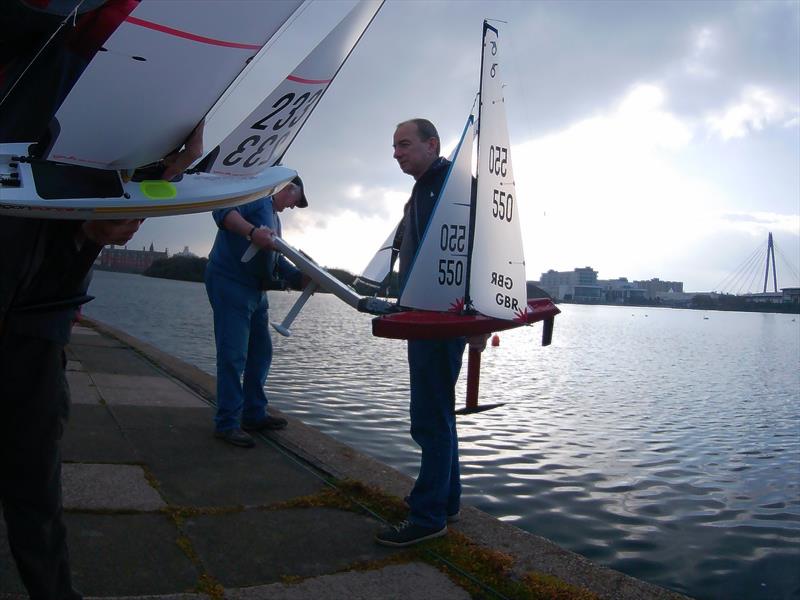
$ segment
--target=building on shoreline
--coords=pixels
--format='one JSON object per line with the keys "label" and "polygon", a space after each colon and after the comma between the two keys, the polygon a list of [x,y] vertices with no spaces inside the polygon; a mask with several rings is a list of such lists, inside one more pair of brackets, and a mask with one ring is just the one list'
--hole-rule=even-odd
{"label": "building on shoreline", "polygon": [[646,280],[630,281],[624,277],[606,280],[598,280],[596,271],[588,266],[570,271],[549,270],[542,274],[539,282],[532,282],[557,301],[578,303],[611,304],[656,305],[680,308],[720,308],[726,310],[758,310],[758,306],[773,312],[795,312],[800,304],[800,287],[782,288],[780,292],[768,292],[737,295],[712,292],[683,292],[683,281],[663,281],[657,278]]}
{"label": "building on shoreline", "polygon": [[111,245],[103,249],[95,264],[96,268],[103,270],[124,272],[131,273],[141,273],[151,266],[154,261],[168,258],[168,250],[166,249],[162,252],[154,250],[152,242],[149,249],[142,248],[142,250],[130,250],[125,247],[121,248]]}
{"label": "building on shoreline", "polygon": [[549,294],[553,299],[558,300],[591,303],[599,303],[603,301],[603,287],[598,284],[596,271],[589,266],[582,268],[576,268],[572,271],[560,271],[550,270],[542,274],[538,286]]}

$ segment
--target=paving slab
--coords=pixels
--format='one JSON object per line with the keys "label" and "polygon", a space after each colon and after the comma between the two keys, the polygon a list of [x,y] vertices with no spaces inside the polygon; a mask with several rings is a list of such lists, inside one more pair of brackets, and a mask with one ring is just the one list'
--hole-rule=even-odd
{"label": "paving slab", "polygon": [[94,374],[145,375],[158,375],[160,371],[133,349],[116,344],[117,345],[71,345],[71,354],[70,359],[80,361],[86,370]]}
{"label": "paving slab", "polygon": [[225,587],[241,587],[280,581],[284,577],[308,577],[322,575],[342,570],[358,562],[384,559],[398,551],[376,545],[372,539],[379,526],[372,518],[350,512],[327,508],[303,508],[265,511],[251,510],[225,515],[203,516],[186,520],[184,530],[210,574]]}
{"label": "paving slab", "polygon": [[231,600],[260,600],[268,598],[272,600],[338,600],[404,600],[423,597],[427,600],[468,600],[472,597],[464,590],[455,585],[448,577],[430,565],[416,562],[402,565],[392,565],[377,570],[347,572],[321,576],[309,579],[297,584],[274,584],[235,589],[225,590],[225,598]]}
{"label": "paving slab", "polygon": [[200,574],[197,568],[177,544],[179,532],[173,523],[163,514],[117,514],[113,515],[70,513],[65,514],[74,585],[85,594],[97,596],[146,595],[190,592],[194,590]]}
{"label": "paving slab", "polygon": [[142,460],[136,450],[127,438],[108,408],[102,405],[73,404],[62,442],[62,460],[68,462],[138,463]]}
{"label": "paving slab", "polygon": [[202,436],[211,436],[214,428],[213,417],[214,413],[210,405],[205,404],[201,406],[176,408],[172,407],[144,407],[126,405],[110,406],[109,410],[124,432],[139,429],[153,431],[157,430],[192,429]]}
{"label": "paving slab", "polygon": [[129,374],[97,373],[92,375],[92,379],[104,401],[111,406],[120,405],[163,407],[169,406],[180,407],[208,407],[206,403],[195,394],[176,381],[161,374],[152,372],[145,374]]}
{"label": "paving slab", "polygon": [[65,510],[75,509],[82,510],[158,511],[167,505],[146,479],[144,470],[140,466],[130,465],[90,464],[63,464],[62,472],[63,503]]}
{"label": "paving slab", "polygon": [[324,487],[324,482],[313,475],[310,471],[263,442],[258,442],[255,448],[247,449],[234,447],[212,437],[212,426],[207,425],[201,429],[173,427],[169,429],[129,429],[127,434],[158,481],[160,494],[171,504],[198,506],[266,505],[317,492]]}
{"label": "paving slab", "polygon": [[74,353],[79,354],[82,347],[89,346],[105,348],[123,348],[127,345],[112,337],[104,335],[101,333],[90,328],[75,328],[74,326],[70,343],[70,347]]}
{"label": "paving slab", "polygon": [[[72,404],[99,404],[101,400],[100,394],[95,384],[87,372],[74,369],[66,371],[66,376],[71,394],[71,398]],[[71,361],[75,364],[82,365],[82,363]]]}

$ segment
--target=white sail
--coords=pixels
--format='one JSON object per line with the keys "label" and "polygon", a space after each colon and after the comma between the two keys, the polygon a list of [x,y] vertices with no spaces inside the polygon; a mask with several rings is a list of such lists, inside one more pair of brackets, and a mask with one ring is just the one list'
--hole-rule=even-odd
{"label": "white sail", "polygon": [[252,175],[277,163],[286,151],[381,6],[382,0],[371,0],[358,3],[341,21],[257,108],[229,135],[221,142],[215,153],[213,163],[205,168],[214,174],[233,175]]}
{"label": "white sail", "polygon": [[500,74],[500,49],[497,30],[484,23],[482,73],[481,80],[477,176],[478,180],[468,293],[472,308],[485,315],[499,319],[514,320],[527,311],[527,294],[524,256],[520,223],[519,203],[516,195],[503,95]]}
{"label": "white sail", "polygon": [[466,286],[467,260],[469,246],[470,202],[472,183],[471,169],[473,137],[473,119],[470,115],[445,183],[437,201],[410,270],[399,300],[400,305],[409,308],[437,311],[459,311],[463,307]]}
{"label": "white sail", "polygon": [[393,229],[361,274],[356,280],[376,288],[379,287],[389,274],[392,267],[392,247],[400,224],[398,223]]}
{"label": "white sail", "polygon": [[153,1],[143,0],[128,16],[93,59],[57,112],[58,134],[45,159],[110,169],[134,168],[159,159],[181,144],[247,63],[294,12],[303,0],[281,0],[266,2],[242,0],[207,0],[200,2],[188,0]]}

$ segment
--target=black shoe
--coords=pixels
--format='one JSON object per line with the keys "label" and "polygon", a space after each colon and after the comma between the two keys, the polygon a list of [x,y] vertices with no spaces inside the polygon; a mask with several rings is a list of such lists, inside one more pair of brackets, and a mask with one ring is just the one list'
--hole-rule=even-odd
{"label": "black shoe", "polygon": [[240,447],[249,448],[253,447],[255,443],[252,437],[241,429],[237,428],[233,428],[225,431],[215,431],[214,437],[222,440],[232,445]]}
{"label": "black shoe", "polygon": [[279,430],[286,428],[288,423],[287,419],[266,415],[263,419],[253,422],[242,422],[242,429],[245,431]]}
{"label": "black shoe", "polygon": [[378,544],[395,547],[404,547],[413,545],[424,541],[442,536],[447,533],[447,526],[445,525],[441,528],[429,528],[413,524],[408,521],[404,521],[397,526],[387,529],[377,534],[375,539]]}

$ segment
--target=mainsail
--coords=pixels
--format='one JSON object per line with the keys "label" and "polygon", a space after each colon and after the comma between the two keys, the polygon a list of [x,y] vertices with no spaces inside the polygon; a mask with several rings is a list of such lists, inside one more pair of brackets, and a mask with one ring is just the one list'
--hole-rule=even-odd
{"label": "mainsail", "polygon": [[505,108],[500,77],[500,49],[497,30],[484,22],[479,122],[477,175],[478,183],[474,212],[475,217],[469,276],[469,300],[473,308],[482,314],[500,319],[513,320],[525,315],[527,303],[527,292],[524,255],[520,223],[520,214],[515,189]]}
{"label": "mainsail", "polygon": [[145,0],[140,3],[105,43],[104,51],[98,52],[58,110],[53,141],[45,157],[49,160],[109,169],[133,168],[158,160],[180,145],[247,63],[301,5],[302,0],[267,2],[208,0],[201,3],[177,0],[158,2]]}

